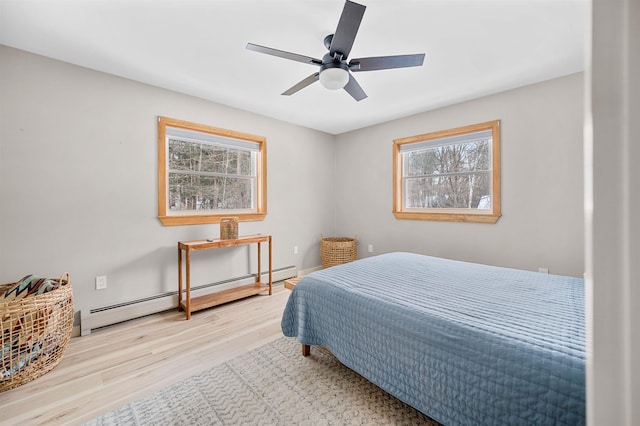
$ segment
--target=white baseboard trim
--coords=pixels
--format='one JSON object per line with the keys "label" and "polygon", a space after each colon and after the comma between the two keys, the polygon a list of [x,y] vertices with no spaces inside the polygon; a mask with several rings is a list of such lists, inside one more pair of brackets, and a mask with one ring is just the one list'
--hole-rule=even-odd
{"label": "white baseboard trim", "polygon": [[[177,308],[178,304],[178,292],[176,291],[147,298],[101,308],[92,309],[87,316],[84,312],[81,316],[81,335],[90,334],[92,330],[137,318]],[[248,275],[243,277],[191,288],[192,297],[202,296],[255,282],[255,275]],[[274,283],[297,276],[297,269],[294,265],[272,271],[272,279]],[[268,282],[268,273],[262,273],[261,282]]]}

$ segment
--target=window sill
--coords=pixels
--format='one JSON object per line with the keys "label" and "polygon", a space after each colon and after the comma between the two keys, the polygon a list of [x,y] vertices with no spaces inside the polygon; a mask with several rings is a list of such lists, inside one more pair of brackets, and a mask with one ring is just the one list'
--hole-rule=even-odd
{"label": "window sill", "polygon": [[237,217],[240,222],[253,221],[261,221],[266,217],[266,213],[257,213],[241,214],[227,213],[229,214],[209,215],[196,215],[174,216],[158,216],[161,223],[166,226],[194,225],[195,224],[207,224],[220,223],[221,218],[228,217]]}
{"label": "window sill", "polygon": [[501,215],[487,214],[466,214],[444,213],[431,213],[409,212],[394,212],[393,212],[397,219],[412,220],[425,220],[438,221],[461,222],[484,223],[496,223]]}

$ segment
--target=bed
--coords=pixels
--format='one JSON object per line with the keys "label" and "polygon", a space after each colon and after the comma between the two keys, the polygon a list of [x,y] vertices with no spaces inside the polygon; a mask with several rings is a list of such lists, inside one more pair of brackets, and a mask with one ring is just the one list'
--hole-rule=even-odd
{"label": "bed", "polygon": [[344,364],[391,394],[441,423],[448,425],[585,425],[585,371],[584,284],[582,279],[457,261],[409,253],[389,253],[314,272],[304,277],[293,289],[283,314],[282,329],[285,336],[296,337],[302,344],[327,348]]}

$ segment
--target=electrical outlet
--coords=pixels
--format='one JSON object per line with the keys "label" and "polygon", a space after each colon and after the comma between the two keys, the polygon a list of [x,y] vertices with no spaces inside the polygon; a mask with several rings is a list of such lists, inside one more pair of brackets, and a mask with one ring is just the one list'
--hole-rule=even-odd
{"label": "electrical outlet", "polygon": [[296,255],[299,253],[298,246],[294,246],[293,249],[293,254]]}
{"label": "electrical outlet", "polygon": [[538,272],[540,273],[549,274],[549,270],[548,268],[540,267],[539,266]]}
{"label": "electrical outlet", "polygon": [[95,284],[96,290],[100,290],[108,288],[107,287],[107,277],[105,276],[97,276],[95,280]]}
{"label": "electrical outlet", "polygon": [[370,244],[368,246],[368,251],[369,253],[373,253],[373,246],[374,245]]}

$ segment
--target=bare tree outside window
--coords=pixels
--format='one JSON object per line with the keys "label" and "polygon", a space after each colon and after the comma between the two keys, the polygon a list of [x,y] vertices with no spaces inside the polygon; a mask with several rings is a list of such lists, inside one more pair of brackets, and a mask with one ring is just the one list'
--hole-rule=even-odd
{"label": "bare tree outside window", "polygon": [[493,223],[500,217],[499,158],[499,121],[494,121],[460,128],[394,140],[394,213],[398,219],[416,219],[485,222]]}
{"label": "bare tree outside window", "polygon": [[403,154],[406,206],[410,208],[450,208],[485,209],[489,207],[485,201],[490,195],[490,174],[491,170],[490,141],[483,140],[468,143],[442,146],[416,151],[411,151]]}
{"label": "bare tree outside window", "polygon": [[233,148],[169,138],[169,210],[233,210],[252,209],[256,176],[252,166],[252,152]]}

